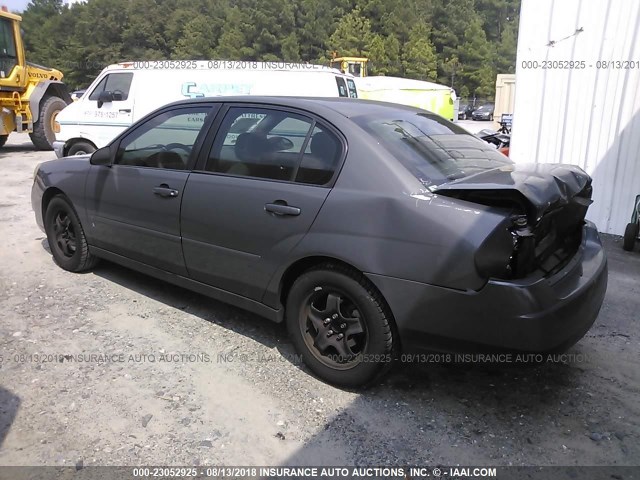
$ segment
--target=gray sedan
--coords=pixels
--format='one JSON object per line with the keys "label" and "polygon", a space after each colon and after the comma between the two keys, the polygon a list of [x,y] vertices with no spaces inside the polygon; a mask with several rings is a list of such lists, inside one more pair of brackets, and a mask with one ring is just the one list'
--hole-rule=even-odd
{"label": "gray sedan", "polygon": [[414,352],[500,350],[535,352],[564,350],[580,339],[594,322],[603,301],[607,282],[606,259],[594,224],[584,220],[592,193],[590,176],[578,168],[566,165],[520,166],[454,124],[434,114],[410,107],[352,99],[230,97],[177,102],[155,111],[90,156],[77,156],[41,163],[35,174],[31,198],[37,222],[46,233],[55,262],[66,270],[78,272],[93,268],[99,258],[115,262],[251,311],[275,322],[286,321],[293,343],[311,370],[324,380],[343,386],[356,386],[374,382],[396,359],[412,360]]}

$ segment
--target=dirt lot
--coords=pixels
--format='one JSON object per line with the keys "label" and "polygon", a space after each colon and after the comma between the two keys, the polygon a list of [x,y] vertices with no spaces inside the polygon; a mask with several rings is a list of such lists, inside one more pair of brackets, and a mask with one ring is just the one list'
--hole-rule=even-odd
{"label": "dirt lot", "polygon": [[53,263],[44,235],[36,226],[30,203],[32,173],[37,163],[53,157],[51,152],[33,152],[27,136],[14,134],[0,154],[2,198],[0,202],[1,263],[0,282],[0,465],[138,465],[142,464],[315,465],[471,464],[482,465],[638,465],[640,461],[640,254],[623,252],[618,238],[605,238],[610,261],[609,289],[603,310],[589,334],[563,360],[542,365],[424,365],[399,367],[377,387],[359,392],[340,391],[317,380],[296,359],[284,328],[239,310],[105,262],[90,273],[80,275],[64,272]]}

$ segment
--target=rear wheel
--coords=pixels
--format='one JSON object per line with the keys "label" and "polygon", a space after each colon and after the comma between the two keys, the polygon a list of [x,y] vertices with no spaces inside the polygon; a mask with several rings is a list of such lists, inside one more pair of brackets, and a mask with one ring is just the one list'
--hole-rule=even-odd
{"label": "rear wheel", "polygon": [[67,105],[64,100],[56,96],[45,95],[40,104],[39,116],[38,121],[34,123],[32,132],[30,135],[32,142],[38,150],[51,150],[55,139],[55,121],[58,113]]}
{"label": "rear wheel", "polygon": [[51,252],[56,262],[61,268],[73,272],[79,272],[90,269],[96,264],[98,259],[90,253],[84,232],[78,217],[73,208],[64,196],[58,195],[52,199],[47,208],[44,220],[45,229]]}
{"label": "rear wheel", "polygon": [[93,153],[96,149],[93,145],[87,142],[77,142],[70,147],[68,151],[68,156],[72,156],[89,154]]}
{"label": "rear wheel", "polygon": [[8,139],[9,135],[0,135],[0,148],[4,146]]}
{"label": "rear wheel", "polygon": [[377,290],[360,274],[343,267],[328,264],[306,272],[295,281],[288,295],[286,313],[287,327],[293,343],[308,367],[323,380],[340,386],[355,387],[372,383],[390,368],[393,357],[393,337],[389,309]]}
{"label": "rear wheel", "polygon": [[627,251],[631,251],[634,249],[635,243],[639,233],[640,228],[640,224],[637,222],[627,224],[624,235],[623,244],[623,249]]}

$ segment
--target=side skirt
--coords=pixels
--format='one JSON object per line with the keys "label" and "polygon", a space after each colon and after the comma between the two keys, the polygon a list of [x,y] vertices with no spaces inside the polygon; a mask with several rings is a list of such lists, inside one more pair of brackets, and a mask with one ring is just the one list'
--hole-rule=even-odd
{"label": "side skirt", "polygon": [[169,272],[142,263],[97,247],[90,246],[91,253],[98,257],[137,271],[142,273],[176,285],[181,287],[251,312],[274,322],[279,323],[283,321],[284,317],[284,309],[274,309],[254,300]]}

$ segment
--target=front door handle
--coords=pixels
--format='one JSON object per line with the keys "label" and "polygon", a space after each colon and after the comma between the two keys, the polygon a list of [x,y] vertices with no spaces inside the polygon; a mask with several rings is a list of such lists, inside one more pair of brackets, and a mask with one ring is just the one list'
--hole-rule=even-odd
{"label": "front door handle", "polygon": [[131,109],[121,109],[120,108],[119,113],[131,113]]}
{"label": "front door handle", "polygon": [[161,185],[153,188],[153,193],[160,196],[165,197],[173,198],[178,196],[179,192],[178,190],[170,188],[167,184],[161,184]]}
{"label": "front door handle", "polygon": [[286,202],[281,201],[277,201],[274,203],[269,203],[265,204],[265,211],[272,213],[276,215],[285,216],[285,215],[292,216],[297,216],[301,214],[301,209],[297,207],[293,206],[289,206]]}

